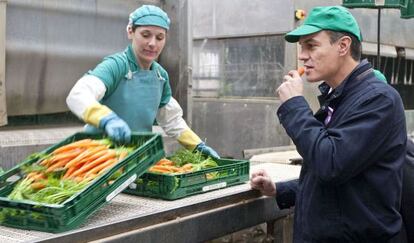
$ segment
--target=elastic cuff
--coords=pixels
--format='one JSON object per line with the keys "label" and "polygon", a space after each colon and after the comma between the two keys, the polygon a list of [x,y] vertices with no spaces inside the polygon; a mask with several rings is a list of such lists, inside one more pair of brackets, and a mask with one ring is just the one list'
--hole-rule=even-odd
{"label": "elastic cuff", "polygon": [[298,181],[294,180],[292,181],[282,182],[276,183],[276,201],[280,209],[283,209],[291,207],[295,205],[296,194],[297,190],[297,182]]}
{"label": "elastic cuff", "polygon": [[99,123],[99,128],[100,128],[104,129],[107,123],[111,120],[117,119],[117,118],[119,119],[117,115],[113,112],[112,112],[107,115],[102,117]]}
{"label": "elastic cuff", "polygon": [[200,138],[190,129],[183,131],[179,136],[177,140],[178,140],[178,142],[186,148],[190,150],[194,150],[198,144],[199,144],[202,142]]}
{"label": "elastic cuff", "polygon": [[101,119],[106,116],[113,112],[113,111],[106,106],[102,105],[99,103],[95,103],[87,108],[84,113],[83,116],[84,121],[89,124],[99,127]]}

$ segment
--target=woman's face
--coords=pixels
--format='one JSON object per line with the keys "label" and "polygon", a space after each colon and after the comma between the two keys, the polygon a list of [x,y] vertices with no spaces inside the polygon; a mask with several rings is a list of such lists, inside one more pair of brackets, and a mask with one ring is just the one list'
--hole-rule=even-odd
{"label": "woman's face", "polygon": [[128,28],[128,39],[132,40],[132,45],[138,64],[141,68],[145,69],[149,69],[152,62],[157,59],[164,47],[166,42],[166,29],[156,26],[139,26],[133,32],[132,28]]}

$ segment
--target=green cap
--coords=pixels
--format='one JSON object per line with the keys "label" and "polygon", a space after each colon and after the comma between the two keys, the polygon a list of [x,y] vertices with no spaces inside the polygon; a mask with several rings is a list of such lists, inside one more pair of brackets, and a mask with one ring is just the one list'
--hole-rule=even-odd
{"label": "green cap", "polygon": [[379,71],[380,70],[374,69],[373,71],[376,77],[380,80],[386,83],[387,83],[387,80],[384,74]]}
{"label": "green cap", "polygon": [[163,10],[156,6],[150,5],[144,5],[137,9],[129,15],[129,25],[133,25],[144,26],[148,25],[161,27],[167,30],[169,29],[170,21],[169,17],[168,16]]}
{"label": "green cap", "polygon": [[329,6],[325,7],[317,7],[312,9],[309,15],[305,20],[303,24],[294,30],[290,32],[285,35],[285,40],[289,42],[298,42],[300,37],[306,35],[312,34],[318,32],[322,30],[327,30],[348,32],[356,36],[360,42],[362,40],[361,33],[358,25],[355,19],[349,11],[345,8],[341,6]]}

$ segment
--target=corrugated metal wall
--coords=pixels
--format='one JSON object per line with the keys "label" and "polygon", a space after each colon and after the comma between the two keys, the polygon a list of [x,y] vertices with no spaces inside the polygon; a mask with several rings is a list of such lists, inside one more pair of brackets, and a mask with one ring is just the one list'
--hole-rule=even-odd
{"label": "corrugated metal wall", "polygon": [[0,126],[6,125],[7,121],[6,101],[5,90],[5,60],[6,52],[5,54],[6,28],[6,1],[4,1],[0,0]]}
{"label": "corrugated metal wall", "polygon": [[[200,61],[194,59],[191,40],[208,42],[230,38],[244,38],[260,36],[281,36],[300,22],[294,22],[294,9],[299,8],[307,10],[315,6],[341,4],[341,1],[302,0],[298,1],[274,0],[213,0],[209,1],[197,0],[152,1],[120,0],[73,0],[69,1],[49,0],[0,0],[0,4],[7,3],[6,36],[6,85],[7,111],[9,116],[56,113],[66,111],[65,97],[77,79],[94,66],[106,55],[123,50],[129,42],[126,37],[125,30],[128,14],[141,4],[153,4],[161,6],[167,11],[172,21],[166,47],[159,60],[169,73],[174,97],[178,99],[195,131],[222,154],[241,158],[243,149],[250,149],[286,145],[290,143],[274,114],[279,102],[273,97],[219,97],[192,97],[193,64]],[[397,9],[384,10],[383,19],[383,43],[414,48],[414,34],[411,30],[414,20],[401,20]],[[365,41],[376,42],[376,10],[368,10],[356,9],[352,11],[361,25]],[[283,56],[283,69],[296,68],[296,44],[285,44]],[[307,99],[316,107],[315,86],[306,85]],[[0,84],[0,99],[5,97],[2,88]]]}
{"label": "corrugated metal wall", "polygon": [[[193,38],[196,43],[193,58],[193,89],[199,89],[199,82],[205,82],[205,92],[196,92],[192,97],[192,124],[195,131],[220,153],[226,156],[241,157],[243,149],[250,149],[288,145],[290,142],[274,114],[278,106],[278,100],[262,99],[258,97],[231,97],[221,96],[218,90],[221,83],[228,83],[228,76],[218,78],[211,74],[208,78],[201,76],[203,61],[213,58],[217,59],[218,67],[206,67],[208,72],[219,72],[227,71],[227,67],[223,67],[222,59],[215,57],[219,51],[198,55],[199,49],[205,49],[213,42],[226,42],[222,40],[236,38],[268,36],[286,33],[302,22],[294,20],[294,9],[303,9],[309,12],[312,7],[343,4],[341,0],[327,1],[317,0],[285,1],[274,1],[260,0],[256,1],[240,0],[214,0],[210,1],[194,0],[192,5],[193,17]],[[381,24],[381,43],[391,46],[414,48],[414,33],[412,29],[414,19],[409,20],[401,19],[399,9],[383,9]],[[377,39],[377,17],[378,11],[374,9],[352,9],[351,11],[359,23],[362,31],[365,42],[376,43]],[[297,44],[285,44],[285,59],[283,69],[287,70],[297,67]],[[305,96],[315,111],[318,107],[317,98],[318,91],[315,84],[305,84]],[[224,44],[224,50],[220,51],[225,54],[231,49]],[[244,77],[240,76],[240,82],[243,82]],[[414,129],[408,123],[409,130]],[[231,63],[231,65],[239,65],[239,63]],[[202,95],[208,93],[213,95]],[[199,93],[200,97],[194,95]]]}
{"label": "corrugated metal wall", "polygon": [[70,89],[74,84],[85,72],[94,67],[106,55],[121,51],[125,48],[128,42],[125,31],[129,13],[144,3],[150,3],[159,4],[160,1],[112,0],[73,0],[69,1],[51,0],[8,0],[7,5],[6,58],[6,84],[7,112],[9,116],[53,113],[67,111],[65,99]]}
{"label": "corrugated metal wall", "polygon": [[278,122],[275,112],[279,104],[274,95],[274,90],[277,82],[265,82],[265,88],[261,81],[269,81],[264,75],[273,80],[273,75],[279,76],[280,70],[296,67],[296,58],[291,58],[290,54],[295,55],[294,46],[286,45],[284,41],[280,41],[280,36],[293,28],[294,24],[294,14],[293,1],[279,0],[262,0],[258,1],[240,0],[213,0],[209,1],[195,0],[192,3],[192,21],[194,45],[193,60],[193,88],[199,90],[192,97],[192,126],[202,139],[219,152],[222,156],[238,158],[243,158],[243,150],[268,147],[272,147],[290,144],[290,140]]}

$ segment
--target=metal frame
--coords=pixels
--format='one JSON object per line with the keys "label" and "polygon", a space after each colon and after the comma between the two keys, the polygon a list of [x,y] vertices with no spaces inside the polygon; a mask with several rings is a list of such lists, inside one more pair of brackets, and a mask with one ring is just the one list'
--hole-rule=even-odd
{"label": "metal frame", "polygon": [[5,61],[6,57],[6,12],[7,0],[0,0],[0,126],[3,126],[7,124],[7,119],[6,100],[5,75],[6,65]]}
{"label": "metal frame", "polygon": [[271,197],[261,197],[258,191],[248,190],[243,192],[218,198],[207,200],[201,203],[184,205],[180,207],[161,212],[155,212],[142,216],[85,229],[73,231],[37,241],[38,242],[87,242],[97,240],[107,242],[199,242],[209,240],[266,222],[270,222],[268,232],[272,234],[274,222],[292,213],[292,210],[278,210],[275,199]]}

